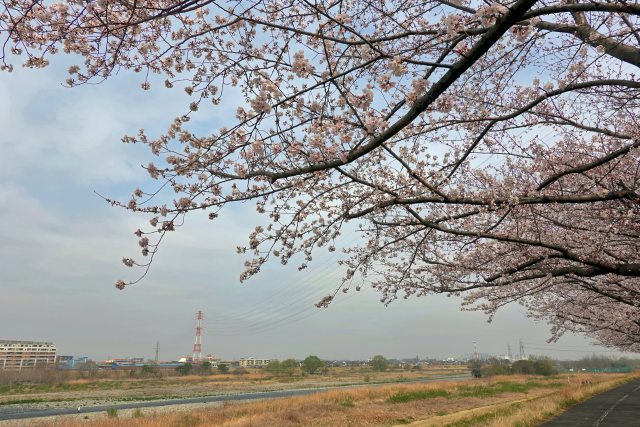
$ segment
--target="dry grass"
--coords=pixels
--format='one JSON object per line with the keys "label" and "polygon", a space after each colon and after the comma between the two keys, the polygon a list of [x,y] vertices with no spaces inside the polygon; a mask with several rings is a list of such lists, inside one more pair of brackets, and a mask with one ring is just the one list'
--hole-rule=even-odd
{"label": "dry grass", "polygon": [[[132,378],[128,376],[120,378],[91,379],[72,377],[59,384],[31,382],[0,386],[0,407],[26,405],[35,408],[62,408],[82,406],[90,406],[123,402],[143,401],[184,397],[209,396],[215,394],[229,394],[245,392],[256,392],[297,388],[314,388],[341,385],[387,382],[409,381],[443,375],[467,374],[466,368],[458,366],[430,366],[417,371],[401,369],[393,369],[386,372],[373,372],[369,367],[345,367],[331,368],[328,373],[320,375],[303,375],[299,370],[292,376],[275,376],[260,369],[253,369],[241,375],[233,374],[192,375],[181,377],[171,376],[144,378]],[[114,374],[122,375],[123,371],[116,371]]]}
{"label": "dry grass", "polygon": [[495,427],[504,427],[517,425],[523,427],[536,426],[549,419],[563,412],[568,408],[597,394],[608,390],[630,379],[639,378],[637,374],[624,379],[618,378],[587,385],[568,387],[561,390],[548,396],[533,400],[505,412],[501,415],[490,420],[484,424],[475,424]]}
{"label": "dry grass", "polygon": [[568,408],[597,394],[615,387],[627,381],[639,378],[640,374],[630,375],[585,375],[572,376],[565,379],[566,385],[559,389],[539,396],[534,396],[493,405],[487,405],[476,408],[447,415],[435,417],[409,424],[414,427],[434,427],[438,426],[461,427],[472,426],[505,427],[509,426],[530,427],[537,426],[553,417],[558,415]]}
{"label": "dry grass", "polygon": [[[219,407],[172,413],[164,415],[154,415],[147,410],[144,417],[121,419],[107,419],[104,415],[98,420],[75,420],[64,423],[59,421],[55,424],[66,427],[88,426],[93,427],[179,427],[212,426],[239,427],[336,426],[388,426],[415,423],[416,426],[439,425],[468,426],[485,425],[495,426],[534,425],[567,405],[594,393],[611,387],[624,379],[623,375],[578,375],[567,378],[496,377],[490,380],[476,380],[420,384],[383,386],[324,392],[308,396],[243,403],[227,404]],[[589,385],[581,384],[586,378],[593,383]],[[469,411],[474,408],[482,408],[478,411]]]}
{"label": "dry grass", "polygon": [[259,369],[250,370],[242,375],[230,374],[171,376],[144,378],[131,377],[123,371],[101,373],[105,378],[90,378],[77,377],[78,373],[49,371],[41,373],[59,379],[59,383],[40,382],[30,373],[19,378],[13,373],[9,374],[22,381],[12,384],[0,385],[0,405],[14,401],[31,400],[43,402],[79,400],[89,400],[93,402],[79,402],[82,406],[102,402],[106,403],[114,401],[174,397],[188,397],[249,391],[262,391],[292,388],[318,387],[351,384],[364,384],[367,379],[372,383],[426,378],[438,375],[449,375],[467,373],[466,367],[435,366],[416,371],[404,370],[392,370],[385,372],[373,372],[368,367],[347,367],[333,368],[326,374],[320,375],[304,376],[299,372],[292,376],[275,376]]}

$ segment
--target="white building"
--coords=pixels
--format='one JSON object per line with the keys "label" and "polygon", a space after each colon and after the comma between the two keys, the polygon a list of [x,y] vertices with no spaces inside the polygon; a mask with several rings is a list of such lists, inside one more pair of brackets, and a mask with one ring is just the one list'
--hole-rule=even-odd
{"label": "white building", "polygon": [[252,358],[241,358],[239,362],[240,366],[240,367],[247,368],[261,368],[267,366],[270,362],[275,361],[277,361],[277,359],[262,359],[256,358],[250,357]]}
{"label": "white building", "polygon": [[18,341],[4,340],[0,340],[0,370],[16,370],[42,368],[54,368],[56,365],[56,348],[54,344],[50,342]]}

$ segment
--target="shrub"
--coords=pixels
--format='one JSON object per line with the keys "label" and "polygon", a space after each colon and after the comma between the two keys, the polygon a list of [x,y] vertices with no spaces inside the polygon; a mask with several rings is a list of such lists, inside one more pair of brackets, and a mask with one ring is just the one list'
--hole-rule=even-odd
{"label": "shrub", "polygon": [[249,371],[241,367],[234,369],[232,373],[235,375],[243,375],[248,373]]}
{"label": "shrub", "polygon": [[158,368],[156,366],[148,364],[145,364],[141,369],[141,375],[144,376],[159,376],[160,373]]}
{"label": "shrub", "polygon": [[481,372],[483,377],[487,377],[497,375],[508,375],[512,374],[512,370],[508,360],[502,359],[492,358],[487,361],[481,368]]}
{"label": "shrub", "polygon": [[373,357],[371,361],[371,365],[374,371],[384,371],[388,369],[389,364],[387,359],[381,355],[377,355]]}
{"label": "shrub", "polygon": [[471,375],[475,378],[479,378],[482,377],[482,364],[480,360],[472,360],[469,364],[468,366],[471,371]]}
{"label": "shrub", "polygon": [[512,370],[514,374],[533,375],[540,375],[549,376],[555,374],[556,372],[550,360],[548,359],[538,359],[536,360],[521,360],[514,362],[512,366]]}
{"label": "shrub", "polygon": [[281,369],[281,365],[279,361],[277,360],[273,360],[265,367],[265,371],[273,374],[277,374],[280,373]]}
{"label": "shrub", "polygon": [[547,359],[543,360],[534,360],[534,372],[538,375],[549,376],[553,375],[557,373],[553,366],[551,361]]}
{"label": "shrub", "polygon": [[299,365],[299,363],[293,359],[288,359],[281,362],[275,360],[269,363],[265,369],[268,372],[277,375],[285,375],[292,376],[296,369]]}
{"label": "shrub", "polygon": [[302,363],[302,370],[312,375],[325,366],[325,363],[316,356],[312,355],[304,359]]}
{"label": "shrub", "polygon": [[192,371],[194,366],[190,363],[185,363],[175,368],[176,372],[180,375],[189,375]]}
{"label": "shrub", "polygon": [[212,364],[208,361],[204,361],[199,365],[198,369],[198,373],[202,375],[210,375],[212,372]]}

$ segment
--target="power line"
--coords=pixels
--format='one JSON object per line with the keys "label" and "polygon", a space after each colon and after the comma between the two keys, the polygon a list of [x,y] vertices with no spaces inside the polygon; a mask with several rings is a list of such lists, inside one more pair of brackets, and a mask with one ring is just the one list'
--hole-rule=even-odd
{"label": "power line", "polygon": [[546,343],[542,344],[536,343],[524,343],[528,346],[546,347],[553,348],[570,348],[587,349],[592,348],[592,346],[584,345],[577,345],[561,344],[555,345],[557,344],[550,344]]}
{"label": "power line", "polygon": [[[310,304],[304,306],[299,310],[292,313],[291,310],[292,305],[280,307],[276,310],[271,312],[269,317],[261,319],[252,319],[248,322],[242,323],[242,319],[236,319],[235,323],[227,324],[212,326],[216,330],[234,334],[245,334],[250,331],[260,330],[266,326],[276,325],[293,318],[297,316],[308,312],[315,313],[322,311],[318,309],[315,305]],[[331,305],[333,306],[339,302],[352,298],[356,294],[355,293],[345,298],[336,299]],[[323,290],[322,295],[326,295],[326,290]],[[317,301],[320,294],[313,300]]]}
{"label": "power line", "polygon": [[314,288],[308,291],[292,300],[286,301],[283,304],[269,310],[261,309],[246,312],[244,315],[230,314],[220,314],[212,316],[211,323],[216,325],[216,329],[220,329],[221,325],[229,327],[246,327],[252,324],[259,324],[279,318],[282,315],[290,312],[293,307],[299,306],[301,302],[308,302],[308,304],[304,304],[305,309],[312,309],[311,301],[318,301],[320,297],[326,295],[327,289]]}
{"label": "power line", "polygon": [[[210,320],[210,322],[219,324],[219,320],[232,324],[238,321],[246,323],[247,320],[252,321],[263,321],[276,316],[282,311],[287,311],[293,306],[303,301],[308,300],[312,297],[316,299],[322,294],[326,294],[327,290],[313,287],[307,290],[301,295],[296,295],[293,299],[285,301],[276,307],[270,306],[259,306],[239,314],[235,313],[221,314],[213,314]],[[266,319],[262,314],[267,314]]]}
{"label": "power line", "polygon": [[[315,307],[311,306],[311,301],[317,302],[321,297],[332,291],[325,288],[319,288],[316,286],[311,286],[302,295],[298,295],[293,299],[286,301],[281,305],[276,308],[267,311],[259,309],[255,309],[244,312],[244,316],[240,316],[234,313],[213,315],[211,322],[216,330],[225,329],[230,329],[233,331],[239,328],[244,329],[252,327],[260,326],[281,320],[284,313],[286,318],[290,318],[291,309],[301,302],[306,301],[310,302],[302,309],[292,314],[299,314],[311,310],[315,311]],[[324,280],[325,276],[316,271],[310,272],[315,275],[315,278],[307,281],[307,283],[318,284]],[[217,321],[214,319],[221,319]],[[262,315],[263,313],[267,316]]]}
{"label": "power line", "polygon": [[[278,328],[284,323],[298,322],[320,313],[325,312],[331,308],[323,309],[314,307],[314,308],[310,313],[308,307],[302,310],[264,325],[256,325],[252,328],[245,328],[236,332],[218,333],[215,335],[224,336],[238,336],[261,333]],[[330,305],[333,306],[340,304],[354,297],[355,293],[345,298],[337,300]],[[296,318],[296,315],[305,313],[307,314]]]}
{"label": "power line", "polygon": [[[271,307],[273,302],[281,300],[281,296],[290,295],[292,287],[298,287],[299,280],[294,280],[278,291],[270,294],[267,298],[263,299],[256,305],[242,312],[230,313],[218,316],[214,313],[212,321],[217,318],[222,318],[226,321],[229,317],[244,318],[257,313],[264,312],[263,308]],[[307,279],[306,283],[318,283],[326,277],[324,273],[335,270],[335,264],[340,261],[336,252],[332,257],[327,259],[320,263],[315,264],[314,268],[306,270],[307,274],[314,274],[317,278],[311,281]],[[287,309],[293,304],[300,302],[305,298],[314,294],[319,294],[319,289],[312,287],[306,287],[303,294],[295,296],[292,300],[285,300],[281,307],[287,307]],[[356,236],[344,245],[344,247],[350,246],[358,240],[361,236]],[[273,309],[268,311],[273,314]],[[322,292],[328,292],[324,288]]]}
{"label": "power line", "polygon": [[[282,296],[290,295],[292,287],[295,287],[299,281],[293,281],[289,283],[284,287],[280,289],[276,292],[270,293],[268,297],[261,300],[254,306],[243,312],[232,313],[233,316],[242,317],[255,312],[262,308],[270,306],[272,302],[280,300]],[[333,266],[333,260],[329,260],[328,262],[323,263],[324,267],[323,266],[322,271],[326,271],[330,270]],[[314,273],[319,272],[318,268],[310,271]],[[308,293],[315,291],[312,289],[304,291]]]}
{"label": "power line", "polygon": [[542,351],[556,351],[565,352],[588,353],[615,353],[619,351],[613,350],[603,350],[585,349],[583,350],[575,348],[568,348],[552,346],[534,345],[526,344],[526,348],[530,349]]}

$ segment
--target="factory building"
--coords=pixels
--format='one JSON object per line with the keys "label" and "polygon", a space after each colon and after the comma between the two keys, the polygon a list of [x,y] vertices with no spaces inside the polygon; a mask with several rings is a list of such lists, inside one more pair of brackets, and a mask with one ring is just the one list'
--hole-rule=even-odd
{"label": "factory building", "polygon": [[56,365],[56,348],[54,344],[50,342],[20,341],[0,340],[0,370],[16,370],[42,368],[54,368]]}

